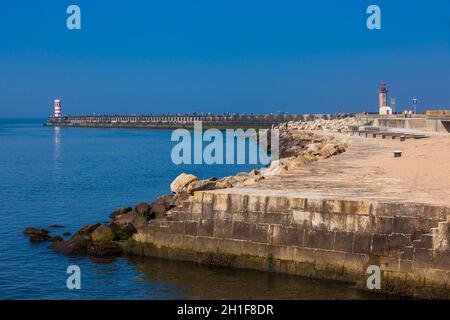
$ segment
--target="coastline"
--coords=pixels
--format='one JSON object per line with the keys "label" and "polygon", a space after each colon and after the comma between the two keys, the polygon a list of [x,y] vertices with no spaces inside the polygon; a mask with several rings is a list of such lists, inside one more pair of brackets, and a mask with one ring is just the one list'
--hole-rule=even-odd
{"label": "coastline", "polygon": [[[111,215],[113,225],[120,225],[120,229],[98,224],[80,229],[75,238],[82,241],[55,242],[53,246],[59,253],[101,255],[126,253],[135,255],[160,257],[177,260],[185,260],[208,264],[292,274],[321,279],[330,279],[354,283],[364,290],[365,269],[371,262],[382,266],[385,286],[381,292],[398,296],[408,296],[434,298],[448,298],[445,260],[449,251],[443,247],[444,258],[436,262],[441,268],[436,268],[430,260],[439,249],[429,237],[433,228],[445,236],[447,208],[417,203],[404,205],[393,202],[381,202],[374,199],[342,199],[325,195],[313,196],[306,192],[281,191],[283,186],[265,188],[260,186],[274,184],[281,176],[291,182],[299,170],[309,170],[327,163],[344,161],[338,155],[349,147],[341,135],[328,132],[302,132],[296,141],[304,141],[305,135],[310,137],[309,142],[298,148],[299,152],[282,159],[276,172],[272,172],[270,167],[264,172],[253,171],[249,174],[243,173],[221,179],[198,180],[195,176],[183,175],[173,183],[172,190],[176,195],[159,197],[153,204],[140,204],[134,208],[121,208]],[[419,231],[412,219],[426,213],[429,224],[419,221]],[[392,229],[399,217],[403,223],[398,227],[401,231]],[[288,129],[286,136],[292,138],[299,133]],[[333,149],[326,139],[336,142]],[[323,143],[320,148],[311,147],[316,143]],[[285,151],[293,150],[284,142]],[[81,245],[82,251],[72,251]],[[348,221],[352,221],[353,229],[349,228]],[[131,223],[135,229],[128,229]],[[406,248],[413,252],[405,253]],[[422,255],[416,257],[416,251]]]}

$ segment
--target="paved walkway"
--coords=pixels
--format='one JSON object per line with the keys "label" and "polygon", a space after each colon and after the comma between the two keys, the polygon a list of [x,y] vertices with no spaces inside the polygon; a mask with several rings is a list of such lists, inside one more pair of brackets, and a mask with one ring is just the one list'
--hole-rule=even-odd
{"label": "paved walkway", "polygon": [[[433,137],[416,140],[411,139],[404,142],[397,140],[387,140],[349,136],[343,136],[349,143],[350,147],[345,153],[328,159],[319,161],[304,167],[290,171],[284,174],[263,180],[249,187],[227,189],[225,192],[236,193],[274,195],[287,195],[303,197],[309,197],[388,201],[426,203],[450,206],[450,137]],[[395,159],[392,152],[396,149],[403,150],[403,156]]]}

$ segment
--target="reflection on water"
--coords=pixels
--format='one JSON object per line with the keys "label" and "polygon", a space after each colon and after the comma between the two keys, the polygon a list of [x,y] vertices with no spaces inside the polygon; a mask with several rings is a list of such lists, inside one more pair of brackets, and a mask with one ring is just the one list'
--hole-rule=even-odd
{"label": "reflection on water", "polygon": [[55,173],[61,170],[61,127],[54,127],[54,169]]}
{"label": "reflection on water", "polygon": [[379,297],[354,289],[352,285],[333,281],[316,280],[295,276],[255,271],[217,267],[203,266],[195,263],[175,261],[154,258],[128,257],[129,261],[136,266],[137,271],[143,275],[147,281],[154,283],[163,283],[172,285],[179,294],[179,298],[192,299],[374,299]]}

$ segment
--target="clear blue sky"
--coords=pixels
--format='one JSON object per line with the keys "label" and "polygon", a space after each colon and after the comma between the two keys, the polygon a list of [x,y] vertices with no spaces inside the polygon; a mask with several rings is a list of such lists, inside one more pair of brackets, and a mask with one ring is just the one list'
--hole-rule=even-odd
{"label": "clear blue sky", "polygon": [[[291,113],[316,113],[376,110],[378,82],[385,79],[399,107],[408,105],[413,96],[418,96],[421,108],[450,106],[450,1],[358,0],[327,1],[201,0],[134,1],[66,0],[0,0],[0,116],[48,116],[52,111],[53,98],[62,98],[64,114],[120,113],[207,112],[244,112],[267,113],[281,111]],[[366,28],[366,8],[371,4],[378,4],[382,10],[382,31],[371,31]],[[82,13],[82,30],[70,32],[66,27],[66,8],[71,4],[80,5]]]}

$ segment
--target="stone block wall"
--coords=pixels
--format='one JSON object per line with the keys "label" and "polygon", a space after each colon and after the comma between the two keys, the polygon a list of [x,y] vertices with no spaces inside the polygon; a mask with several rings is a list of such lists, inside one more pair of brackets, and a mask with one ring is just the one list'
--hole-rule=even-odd
{"label": "stone block wall", "polygon": [[450,280],[450,256],[448,243],[450,208],[420,204],[402,203],[385,203],[331,199],[303,198],[228,193],[222,190],[197,192],[165,218],[152,221],[134,236],[134,241],[127,250],[132,253],[176,259],[293,274],[317,278],[335,279],[365,284],[366,270],[369,265],[379,265],[382,271],[386,290],[396,294],[414,295],[425,288],[431,289],[431,296],[448,295],[448,287]]}

